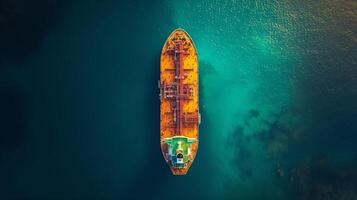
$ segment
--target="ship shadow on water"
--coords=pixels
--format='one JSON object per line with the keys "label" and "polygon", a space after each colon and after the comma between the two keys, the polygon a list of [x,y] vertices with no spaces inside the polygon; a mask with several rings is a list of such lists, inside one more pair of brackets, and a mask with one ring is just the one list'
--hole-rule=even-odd
{"label": "ship shadow on water", "polygon": [[[157,86],[157,81],[159,80],[160,70],[159,68],[160,64],[160,59],[156,59],[151,61],[150,68],[152,69],[148,75],[149,79],[149,83],[147,88],[150,94],[149,97],[146,102],[148,110],[143,117],[145,117],[149,124],[151,125],[149,130],[141,134],[149,134],[145,137],[146,139],[146,145],[149,150],[150,148],[150,159],[146,159],[146,162],[142,164],[132,179],[132,183],[127,186],[129,187],[125,190],[128,197],[132,197],[139,198],[137,197],[155,198],[155,196],[151,196],[159,194],[162,187],[169,180],[171,173],[162,155],[160,144],[160,109],[159,90]],[[158,52],[154,58],[160,58],[160,53]],[[138,190],[138,183],[142,186]]]}

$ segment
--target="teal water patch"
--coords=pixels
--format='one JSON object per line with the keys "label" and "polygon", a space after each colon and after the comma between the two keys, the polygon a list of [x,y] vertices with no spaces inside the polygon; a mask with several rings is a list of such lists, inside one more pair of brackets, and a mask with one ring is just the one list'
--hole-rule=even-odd
{"label": "teal water patch", "polygon": [[[284,176],[281,166],[298,159],[305,159],[297,155],[299,151],[292,146],[302,140],[309,133],[312,117],[309,107],[303,99],[307,96],[302,93],[301,83],[306,74],[305,60],[307,55],[322,50],[314,48],[306,50],[308,38],[315,34],[314,29],[321,30],[320,21],[333,17],[331,13],[324,13],[314,14],[313,11],[332,6],[321,3],[300,4],[296,2],[266,1],[212,1],[182,1],[169,3],[174,14],[174,20],[178,27],[182,27],[191,35],[197,46],[200,61],[201,105],[204,112],[203,119],[207,124],[201,127],[201,136],[206,134],[209,140],[201,145],[207,145],[210,150],[200,152],[199,156],[210,156],[210,160],[205,164],[214,166],[214,170],[211,174],[215,181],[209,186],[215,189],[218,195],[223,195],[227,198],[262,199],[290,199],[294,196],[289,187],[279,183],[279,177]],[[261,188],[257,193],[256,188]]]}

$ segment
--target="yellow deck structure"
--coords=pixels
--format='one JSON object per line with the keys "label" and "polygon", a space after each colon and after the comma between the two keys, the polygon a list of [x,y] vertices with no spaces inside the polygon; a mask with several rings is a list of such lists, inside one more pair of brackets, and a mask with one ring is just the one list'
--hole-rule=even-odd
{"label": "yellow deck structure", "polygon": [[161,148],[165,159],[174,175],[182,175],[186,174],[192,163],[196,155],[198,147],[199,127],[201,119],[199,111],[199,80],[198,57],[196,49],[192,39],[183,29],[175,29],[171,34],[164,45],[161,56],[160,73],[160,79],[159,83],[160,91],[161,110],[160,114],[161,118],[160,127]]}

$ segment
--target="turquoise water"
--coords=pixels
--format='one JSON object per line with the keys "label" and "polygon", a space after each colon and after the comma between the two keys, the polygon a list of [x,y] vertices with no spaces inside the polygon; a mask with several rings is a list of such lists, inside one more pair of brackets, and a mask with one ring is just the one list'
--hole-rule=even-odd
{"label": "turquoise water", "polygon": [[[348,157],[349,152],[344,152],[344,148],[352,147],[351,142],[344,147],[339,144],[325,145],[323,141],[330,140],[340,133],[348,135],[354,130],[330,131],[327,139],[324,132],[334,126],[324,119],[333,116],[335,123],[351,123],[351,118],[356,116],[356,108],[352,103],[342,104],[356,98],[356,84],[354,76],[356,75],[356,61],[351,54],[356,53],[356,38],[350,22],[356,21],[356,4],[351,2],[309,2],[253,1],[182,1],[175,3],[169,3],[178,26],[183,27],[191,34],[195,41],[199,51],[202,89],[202,106],[205,114],[202,134],[207,134],[207,144],[209,149],[210,163],[216,172],[209,175],[215,180],[211,186],[216,189],[217,195],[224,195],[229,198],[246,199],[295,199],[307,194],[294,194],[295,188],[310,184],[303,182],[296,186],[294,174],[298,162],[305,162],[315,156],[327,157],[335,162],[342,157],[355,158],[355,155]],[[346,118],[336,116],[342,113],[347,114]],[[348,94],[349,98],[337,97]],[[323,117],[319,113],[326,112]],[[338,62],[344,59],[344,64]]]}
{"label": "turquoise water", "polygon": [[[46,23],[39,23],[42,8],[11,5],[1,13],[6,48],[1,48],[0,85],[1,124],[0,133],[0,193],[4,199],[103,199],[320,199],[356,199],[356,142],[357,96],[356,40],[357,4],[352,1],[311,1],[299,2],[227,0],[167,1],[92,1],[67,1],[53,8],[56,18],[45,12]],[[159,104],[157,84],[159,77],[159,59],[162,46],[171,32],[178,27],[184,28],[192,37],[198,50],[200,66],[200,102],[202,118],[199,152],[188,174],[182,177],[173,177],[161,154],[159,135]],[[18,28],[30,22],[37,24],[32,30]]]}

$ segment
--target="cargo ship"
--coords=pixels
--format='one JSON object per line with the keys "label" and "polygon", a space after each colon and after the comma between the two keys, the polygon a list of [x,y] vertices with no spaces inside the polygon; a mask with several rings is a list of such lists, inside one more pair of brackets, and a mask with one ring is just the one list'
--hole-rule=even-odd
{"label": "cargo ship", "polygon": [[160,136],[162,153],[173,174],[176,175],[185,175],[191,166],[195,158],[198,149],[199,137],[199,125],[201,121],[201,117],[199,111],[199,78],[198,57],[196,49],[192,39],[185,30],[179,28],[173,31],[168,38],[165,43],[162,50],[160,64],[160,78],[159,82],[160,94]]}

